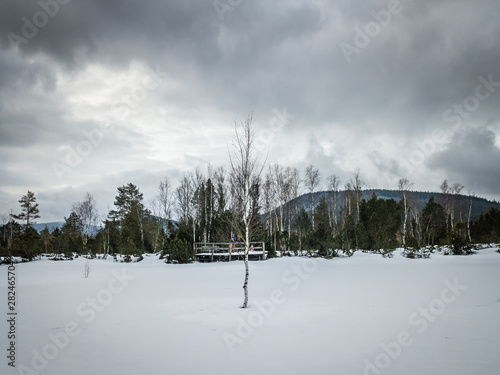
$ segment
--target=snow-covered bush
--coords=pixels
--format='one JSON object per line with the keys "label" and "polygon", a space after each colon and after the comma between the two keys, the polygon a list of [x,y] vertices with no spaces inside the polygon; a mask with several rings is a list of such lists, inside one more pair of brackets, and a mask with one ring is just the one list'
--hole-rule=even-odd
{"label": "snow-covered bush", "polygon": [[380,252],[384,258],[393,258],[393,253],[395,249],[381,249]]}
{"label": "snow-covered bush", "polygon": [[123,263],[121,262],[130,263],[136,263],[141,261],[144,259],[142,255],[137,255],[139,256],[126,254],[125,255],[121,254],[113,254],[113,258],[115,262],[118,262]]}
{"label": "snow-covered bush", "polygon": [[60,254],[54,254],[48,259],[55,261],[62,261],[73,260],[73,256],[68,254],[62,253]]}
{"label": "snow-covered bush", "polygon": [[417,248],[408,247],[401,250],[401,254],[405,257],[410,259],[425,258],[429,258],[432,253],[433,249],[433,247],[429,246],[425,247]]}

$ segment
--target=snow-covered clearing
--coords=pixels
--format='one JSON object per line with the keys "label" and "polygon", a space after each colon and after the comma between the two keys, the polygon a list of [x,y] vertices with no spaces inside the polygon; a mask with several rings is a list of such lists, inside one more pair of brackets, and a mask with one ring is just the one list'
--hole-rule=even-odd
{"label": "snow-covered clearing", "polygon": [[83,276],[85,259],[61,262],[45,260],[16,265],[17,287],[16,370],[8,366],[7,266],[0,266],[1,351],[1,374],[99,375],[150,374],[401,374],[409,375],[434,374],[498,374],[500,369],[500,255],[493,249],[485,249],[472,256],[446,256],[434,253],[430,259],[409,260],[397,254],[391,259],[359,252],[352,257],[333,259],[283,258],[250,263],[250,309],[242,309],[244,267],[242,262],[181,265],[167,265],[154,256],[147,256],[141,263],[127,264],[104,260],[91,260],[89,278]]}

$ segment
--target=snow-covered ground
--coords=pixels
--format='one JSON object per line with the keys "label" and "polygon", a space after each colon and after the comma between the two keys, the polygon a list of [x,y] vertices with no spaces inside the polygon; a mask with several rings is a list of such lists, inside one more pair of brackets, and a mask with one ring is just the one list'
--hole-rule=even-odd
{"label": "snow-covered ground", "polygon": [[44,260],[16,265],[17,286],[16,369],[8,367],[7,266],[0,266],[0,341],[2,349],[1,374],[99,375],[150,374],[393,374],[401,375],[444,374],[500,374],[500,255],[492,249],[485,249],[472,256],[446,256],[434,253],[430,259],[408,260],[397,254],[392,259],[358,252],[351,258],[324,259],[284,258],[250,263],[250,309],[242,309],[244,267],[242,262],[181,265],[168,265],[151,255],[139,263],[127,264],[104,260],[90,260],[90,278],[83,278],[85,259],[62,262]]}

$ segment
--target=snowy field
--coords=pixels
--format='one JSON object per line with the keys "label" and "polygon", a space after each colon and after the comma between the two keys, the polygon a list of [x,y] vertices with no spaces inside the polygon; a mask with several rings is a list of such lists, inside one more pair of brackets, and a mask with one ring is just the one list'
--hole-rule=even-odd
{"label": "snowy field", "polygon": [[284,258],[250,263],[250,309],[242,309],[244,267],[242,262],[181,265],[167,265],[152,255],[140,263],[126,264],[105,260],[90,260],[90,278],[83,278],[85,259],[63,262],[45,260],[16,265],[17,286],[16,369],[8,367],[7,266],[0,266],[1,358],[1,374],[99,375],[152,374],[344,374],[451,375],[468,374],[495,375],[500,373],[500,255],[493,249],[485,249],[472,256],[446,256],[434,253],[430,259],[408,260],[397,254],[391,259],[359,252],[351,258],[332,259]]}

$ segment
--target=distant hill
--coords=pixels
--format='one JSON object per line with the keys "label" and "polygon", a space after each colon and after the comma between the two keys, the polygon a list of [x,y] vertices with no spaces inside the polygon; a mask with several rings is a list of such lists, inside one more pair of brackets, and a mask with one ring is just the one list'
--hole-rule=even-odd
{"label": "distant hill", "polygon": [[49,222],[47,223],[33,224],[29,225],[31,226],[40,233],[47,226],[50,232],[54,231],[57,228],[61,229],[61,228],[64,224],[64,222]]}
{"label": "distant hill", "polygon": [[[49,223],[30,224],[30,226],[34,228],[39,233],[45,229],[46,225],[51,233],[52,232],[57,228],[61,229],[64,224],[64,222],[47,222]],[[96,234],[99,230],[102,227],[98,226],[94,226],[93,233]],[[171,220],[171,222],[174,226],[178,226],[178,222],[174,220]],[[162,218],[158,220],[162,221]]]}
{"label": "distant hill", "polygon": [[[32,226],[39,233],[44,230],[46,226],[47,226],[50,232],[52,232],[57,228],[61,229],[64,224],[64,222],[50,222],[46,223],[33,224],[29,225]],[[97,233],[100,228],[99,226],[94,226],[93,229],[92,233]]]}
{"label": "distant hill", "polygon": [[[407,196],[409,201],[411,202],[421,211],[432,196],[437,202],[442,204],[448,195],[435,192],[426,192],[410,191]],[[477,220],[482,213],[486,212],[492,208],[500,209],[500,203],[482,198],[478,197],[473,197],[471,216],[471,220]],[[382,199],[393,199],[398,202],[402,197],[401,192],[396,190],[374,189],[362,190],[362,199],[369,200],[373,194]],[[465,195],[458,195],[455,207],[455,218],[461,217],[465,220],[467,218],[470,201],[470,197]],[[309,192],[297,198],[299,202],[299,207],[303,208],[310,213],[311,207],[311,197]],[[315,199],[317,203],[323,197],[328,198],[330,193],[326,191],[315,192]],[[342,203],[345,197],[345,191],[339,191],[339,202]]]}
{"label": "distant hill", "polygon": [[[443,204],[445,196],[444,194],[435,192],[426,192],[410,191],[408,194],[408,200],[417,206],[420,212],[432,196],[437,202]],[[500,203],[495,201],[490,201],[486,199],[478,197],[473,197],[472,211],[471,216],[471,220],[477,220],[481,214],[486,212],[492,208],[500,210]],[[401,192],[396,190],[374,189],[362,190],[362,199],[369,200],[373,194],[382,199],[393,199],[397,201],[401,200]],[[466,220],[468,213],[470,197],[465,195],[458,195],[455,208],[455,218],[462,218]],[[31,226],[39,232],[39,233],[47,226],[51,232],[57,228],[61,228],[65,222],[51,222],[47,223],[33,224]],[[310,213],[311,207],[311,200],[310,193],[306,193],[297,198],[300,208],[303,208]],[[315,198],[317,203],[323,197],[328,198],[330,192],[325,191],[315,193]],[[339,205],[345,200],[345,191],[339,191]],[[174,225],[178,224],[175,220],[171,220]],[[100,227],[95,227],[96,234]]]}

